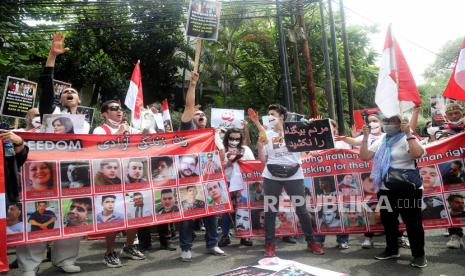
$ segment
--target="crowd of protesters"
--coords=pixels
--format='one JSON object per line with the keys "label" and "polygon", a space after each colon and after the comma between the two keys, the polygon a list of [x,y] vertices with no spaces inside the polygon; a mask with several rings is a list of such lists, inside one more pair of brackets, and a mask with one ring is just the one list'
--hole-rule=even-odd
{"label": "crowd of protesters", "polygon": [[[399,116],[388,118],[375,114],[369,116],[361,133],[352,133],[352,137],[338,135],[336,121],[330,120],[338,149],[359,149],[361,160],[374,160],[370,180],[378,197],[385,196],[392,203],[402,199],[414,202],[422,199],[424,187],[414,161],[425,154],[425,145],[465,131],[463,107],[457,103],[451,103],[446,106],[445,123],[438,128],[427,123],[420,136],[415,131],[419,108],[415,108],[411,121]],[[253,111],[249,112],[249,118],[260,133],[256,146],[259,154],[255,156],[251,149],[247,123],[243,122],[243,129],[216,129],[215,142],[220,151],[227,183],[231,186],[242,177],[237,160],[261,160],[265,165],[263,173],[265,197],[278,199],[284,189],[289,197],[305,196],[304,178],[299,154],[288,151],[284,141],[284,123],[287,118],[288,110],[279,104],[273,104],[268,107],[268,124],[266,128],[260,123],[258,114]],[[192,249],[196,225],[205,230],[206,252],[216,256],[226,255],[222,248],[231,244],[231,231],[237,217],[228,213],[219,216],[208,216],[196,221],[192,220],[181,221],[175,225],[171,223],[156,226],[162,249],[176,250],[170,242],[178,229],[181,261],[192,261]],[[375,257],[381,260],[399,258],[399,247],[411,248],[413,259],[410,265],[424,268],[427,264],[424,248],[425,241],[422,221],[421,206],[411,203],[412,208],[403,209],[393,204],[393,212],[381,211],[381,218],[386,238],[386,250]],[[30,109],[25,118],[26,127],[15,131],[39,132],[41,120],[45,114],[77,114],[80,97],[76,89],[69,87],[62,90],[57,105],[54,100],[53,77],[56,57],[69,51],[64,47],[64,36],[56,33],[40,81],[42,91],[39,108]],[[79,253],[80,237],[74,237],[54,241],[50,243],[44,242],[16,246],[17,264],[23,275],[35,275],[51,243],[51,260],[54,266],[67,273],[81,272],[81,268],[75,264]],[[106,248],[103,259],[108,267],[114,268],[123,266],[120,257],[136,260],[145,260],[145,252],[151,250],[151,233],[154,227],[144,227],[139,229],[127,229],[125,246],[118,253],[114,250],[117,232],[105,234]],[[28,149],[21,137],[9,130],[0,130],[0,135],[4,143],[5,173],[7,197],[7,207],[19,202],[17,173],[27,158]],[[138,129],[133,128],[125,121],[123,108],[118,100],[112,100],[102,103],[101,112],[105,122],[92,131],[97,135],[126,134],[141,133]],[[191,77],[179,130],[205,129],[208,125],[208,117],[195,104],[195,90],[199,75],[194,72]],[[305,206],[294,206],[303,231],[308,250],[314,254],[324,254],[325,235],[314,235],[311,216]],[[265,242],[264,257],[276,256],[275,226],[279,200],[271,200],[273,206],[266,208],[264,216]],[[447,243],[448,248],[460,248],[463,244],[463,228],[449,228],[450,239]],[[410,178],[395,181],[391,178],[398,169],[408,169],[413,173]],[[349,249],[349,235],[341,234],[336,236],[339,249]],[[457,213],[463,214],[463,197],[457,196],[449,199],[451,206],[455,203]],[[365,233],[365,239],[360,247],[368,249],[373,247],[373,233]],[[232,202],[237,202],[241,199],[240,190],[231,191]],[[239,242],[241,246],[253,246],[252,239],[241,238]],[[399,215],[406,226],[406,235],[399,230]],[[102,198],[102,204],[114,204],[115,197]],[[284,237],[285,241],[295,243],[294,237]],[[89,133],[91,125],[84,125],[84,132]],[[101,216],[103,220],[109,221],[113,218]],[[218,225],[221,225],[221,236],[218,235]]]}

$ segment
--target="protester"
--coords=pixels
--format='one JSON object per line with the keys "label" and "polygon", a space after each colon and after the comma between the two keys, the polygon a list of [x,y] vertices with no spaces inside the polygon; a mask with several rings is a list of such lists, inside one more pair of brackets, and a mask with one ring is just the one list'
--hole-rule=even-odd
{"label": "protester", "polygon": [[[283,188],[290,197],[292,203],[295,198],[303,199],[305,195],[303,180],[303,172],[301,167],[300,153],[290,153],[284,143],[284,124],[287,114],[286,108],[278,104],[273,104],[268,107],[268,114],[270,130],[265,132],[258,119],[258,114],[254,113],[251,119],[260,131],[262,133],[266,132],[266,137],[260,138],[257,145],[260,160],[266,165],[262,175],[264,179],[265,198],[269,198],[265,201],[265,252],[264,256],[269,257],[276,256],[275,233],[276,216],[279,209],[279,196],[281,195]],[[324,254],[324,250],[314,238],[310,215],[307,210],[305,205],[294,206],[294,207],[301,223],[309,251],[315,254]],[[274,202],[269,202],[271,198]]]}
{"label": "protester", "polygon": [[123,110],[119,101],[113,100],[108,100],[103,103],[101,107],[101,114],[105,119],[105,123],[98,127],[94,128],[93,134],[104,134],[108,135],[115,134],[138,134],[140,131],[136,129],[129,126],[124,120],[124,114]]}
{"label": "protester", "polygon": [[[207,124],[207,118],[203,111],[195,109],[195,88],[199,77],[198,73],[193,72],[186,96],[186,102],[184,111],[181,117],[181,121],[180,130],[204,129]],[[182,261],[188,262],[192,260],[192,254],[191,252],[193,236],[192,234],[194,225],[192,220],[180,221],[180,237],[181,257]],[[206,229],[206,233],[205,237],[206,241],[207,252],[214,255],[225,255],[224,251],[217,246],[217,221],[216,216],[203,217],[204,224]]]}
{"label": "protester", "polygon": [[[386,250],[374,258],[381,260],[390,259],[399,257],[398,232],[399,223],[398,216],[400,214],[407,228],[408,238],[410,242],[413,259],[410,266],[417,267],[426,267],[427,263],[424,250],[424,231],[421,216],[421,207],[418,203],[422,197],[423,192],[422,187],[421,178],[416,168],[416,164],[415,160],[425,154],[425,151],[411,131],[408,119],[401,120],[399,116],[395,116],[390,118],[383,118],[383,128],[386,133],[383,138],[378,140],[369,147],[368,140],[370,131],[368,127],[364,124],[362,146],[360,152],[360,159],[367,161],[373,159],[372,176],[375,186],[379,192],[380,201],[387,200],[393,210],[381,209],[381,216],[386,235]],[[400,179],[396,182],[390,176],[389,172],[393,172],[397,169],[410,169],[408,177]],[[399,202],[403,202],[401,206]]]}
{"label": "protester", "polygon": [[14,130],[14,131],[25,132],[40,132],[41,124],[41,120],[39,110],[38,108],[33,108],[29,109],[25,116],[26,127]]}
{"label": "protester", "polygon": [[[244,144],[244,137],[241,130],[235,128],[226,130],[223,141],[224,150],[223,155],[225,175],[227,181],[231,197],[234,203],[243,187],[242,175],[238,164],[237,163],[238,160],[255,160],[253,153],[249,147]],[[218,244],[221,247],[228,246],[231,242],[229,232],[231,227],[232,219],[230,213],[224,213],[221,217],[221,221],[222,235]],[[240,238],[240,245],[251,246],[254,244],[250,239]],[[236,187],[235,191],[231,191],[231,187]]]}

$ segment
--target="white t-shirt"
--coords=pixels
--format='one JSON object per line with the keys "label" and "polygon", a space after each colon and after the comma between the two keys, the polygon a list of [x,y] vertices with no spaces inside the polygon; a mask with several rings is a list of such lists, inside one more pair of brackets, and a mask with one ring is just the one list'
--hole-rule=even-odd
{"label": "white t-shirt", "polygon": [[[244,151],[243,156],[239,159],[242,160],[255,160],[254,154],[253,153],[251,149],[247,146],[243,145],[242,147]],[[225,170],[225,174],[227,181],[230,181],[232,175],[234,163],[235,164],[237,163],[235,162],[232,164],[233,166],[227,167]],[[226,151],[225,153],[224,159],[226,163],[227,162]]]}
{"label": "white t-shirt", "polygon": [[343,141],[335,141],[335,143],[334,148],[337,149],[352,149],[351,145]]}
{"label": "white t-shirt", "polygon": [[[265,146],[265,152],[267,156],[267,164],[292,165],[301,164],[300,153],[296,152],[289,152],[285,144],[284,137],[279,135],[280,134],[272,130],[266,131],[268,142]],[[292,176],[288,178],[284,178],[276,177],[272,176],[265,165],[262,177],[274,180],[290,180],[303,179],[304,177],[302,168],[299,168],[297,172]]]}
{"label": "white t-shirt", "polygon": [[[374,142],[378,140],[385,135],[384,133],[380,135],[374,135],[370,133],[368,137],[368,147],[370,147]],[[355,138],[355,139],[360,142],[362,142],[363,138],[363,135],[361,135]],[[360,148],[359,146],[355,146],[354,148]]]}

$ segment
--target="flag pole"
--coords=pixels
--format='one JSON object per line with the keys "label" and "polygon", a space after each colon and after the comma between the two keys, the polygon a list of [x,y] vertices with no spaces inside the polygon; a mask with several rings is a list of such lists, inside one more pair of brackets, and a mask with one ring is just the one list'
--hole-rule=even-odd
{"label": "flag pole", "polygon": [[196,41],[195,57],[194,61],[194,65],[193,72],[198,73],[198,70],[200,61],[201,47],[202,41],[199,37]]}

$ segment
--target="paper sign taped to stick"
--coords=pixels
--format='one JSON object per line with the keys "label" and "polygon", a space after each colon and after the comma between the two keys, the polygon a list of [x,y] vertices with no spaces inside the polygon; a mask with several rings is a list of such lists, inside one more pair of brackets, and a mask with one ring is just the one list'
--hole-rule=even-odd
{"label": "paper sign taped to stick", "polygon": [[26,114],[29,109],[33,108],[34,104],[35,96],[37,88],[37,83],[24,79],[8,76],[6,81],[1,110],[1,115],[11,117],[24,118]]}
{"label": "paper sign taped to stick", "polygon": [[213,0],[192,0],[189,6],[188,17],[186,32],[186,35],[191,37],[209,40],[217,40],[220,22],[221,8],[221,1]]}
{"label": "paper sign taped to stick", "polygon": [[328,118],[324,120],[314,120],[309,123],[299,122],[285,122],[285,130],[284,128],[285,142],[287,147],[290,152],[303,152],[328,149],[334,148],[334,141],[331,124]]}
{"label": "paper sign taped to stick", "polygon": [[211,126],[214,128],[236,128],[243,129],[242,122],[244,119],[244,110],[227,109],[213,108],[211,110]]}

